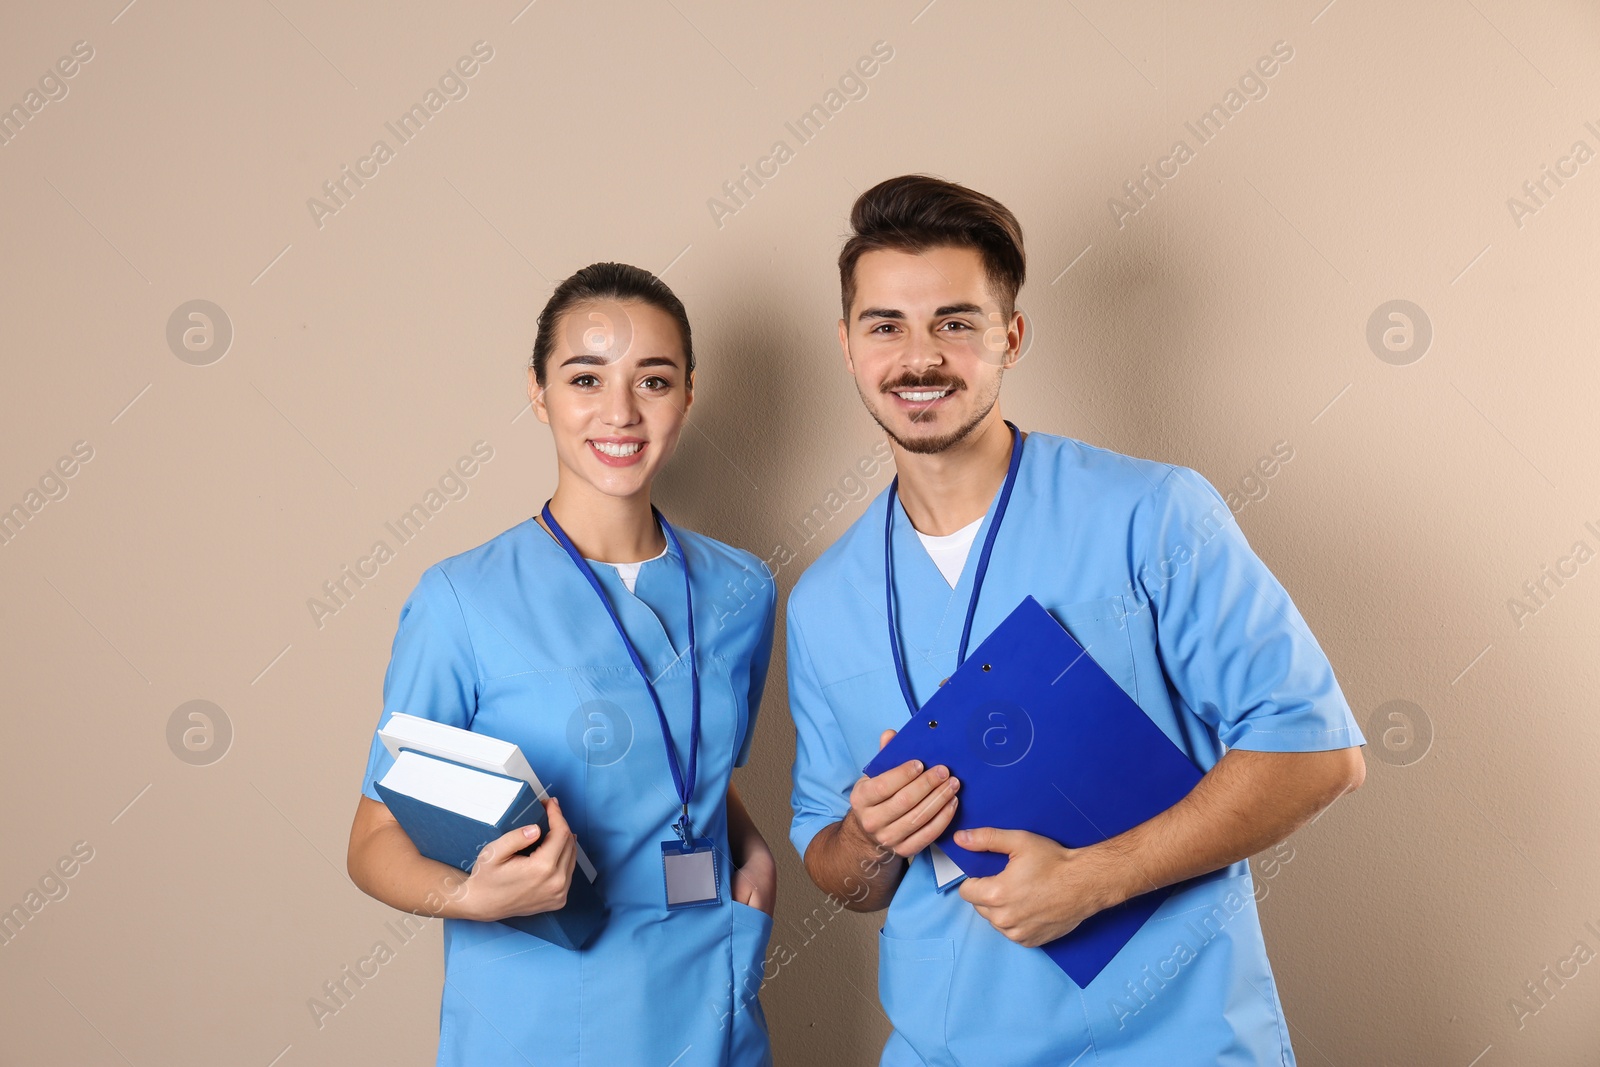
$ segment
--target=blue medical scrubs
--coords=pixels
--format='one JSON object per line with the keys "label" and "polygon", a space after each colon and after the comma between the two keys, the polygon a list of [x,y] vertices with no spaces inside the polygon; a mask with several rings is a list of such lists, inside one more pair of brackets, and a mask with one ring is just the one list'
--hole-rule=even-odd
{"label": "blue medical scrubs", "polygon": [[[531,518],[485,544],[426,569],[402,610],[385,681],[383,718],[402,711],[516,743],[555,797],[600,876],[597,884],[611,913],[604,929],[580,952],[556,946],[500,923],[444,919],[445,973],[437,1063],[442,1066],[670,1064],[676,1067],[749,1067],[771,1063],[766,1023],[757,998],[772,921],[763,911],[731,901],[725,802],[731,769],[746,762],[770,656],[776,593],[770,573],[756,557],[686,530],[677,531],[692,577],[702,722],[692,823],[721,848],[722,903],[667,911],[660,842],[673,840],[678,804],[656,711],[605,608],[560,545]],[[643,565],[630,594],[612,566],[592,567],[655,683],[682,759],[688,760],[690,685],[682,556],[672,551]],[[362,790],[370,798],[393,759],[374,737]]]}
{"label": "blue medical scrubs", "polygon": [[[1067,438],[1032,432],[1026,437],[1015,490],[1002,523],[973,624],[974,647],[1028,594],[1045,606],[1202,770],[1214,765],[1227,747],[1272,752],[1331,750],[1365,743],[1327,660],[1285,590],[1248,546],[1224,501],[1203,477],[1190,469],[1126,457]],[[1001,935],[954,891],[938,892],[926,850],[907,867],[879,937],[879,998],[894,1030],[882,1054],[882,1065],[1110,1067],[1295,1064],[1290,1038],[1265,950],[1248,863],[1241,861],[1177,890],[1088,988],[1080,990],[1040,949],[1022,947]],[[789,693],[797,732],[791,840],[802,857],[817,831],[845,817],[852,786],[877,750],[880,731],[902,726],[908,716],[892,663],[884,615],[884,493],[801,578],[787,604]],[[920,705],[953,670],[980,545],[994,518],[992,502],[958,585],[950,589],[897,502],[894,523],[897,607],[912,691]]]}

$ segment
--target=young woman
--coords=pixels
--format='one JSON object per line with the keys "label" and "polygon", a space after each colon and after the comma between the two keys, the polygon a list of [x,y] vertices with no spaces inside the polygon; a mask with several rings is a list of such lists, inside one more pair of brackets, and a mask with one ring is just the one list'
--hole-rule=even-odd
{"label": "young woman", "polygon": [[[557,488],[540,515],[426,570],[403,608],[384,685],[383,720],[402,711],[516,743],[549,790],[549,832],[516,829],[485,848],[469,876],[420,855],[373,788],[393,761],[375,737],[349,846],[349,874],[363,891],[402,911],[444,916],[445,971],[438,1064],[751,1066],[771,1063],[766,1024],[757,999],[777,886],[774,860],[729,779],[746,758],[769,661],[776,601],[773,578],[756,557],[662,520],[651,504],[651,484],[672,455],[692,404],[694,358],[684,305],[658,278],[636,267],[600,262],[561,282],[540,315],[528,383],[533,410],[551,430],[558,466]],[[605,924],[583,949],[567,949],[495,920],[561,909],[574,878],[579,844],[599,874],[594,884],[609,911]],[[668,887],[671,853],[716,855],[716,884]]]}

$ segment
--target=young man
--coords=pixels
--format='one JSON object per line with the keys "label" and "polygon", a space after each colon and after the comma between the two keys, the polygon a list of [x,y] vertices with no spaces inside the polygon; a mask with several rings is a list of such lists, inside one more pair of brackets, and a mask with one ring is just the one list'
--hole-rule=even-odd
{"label": "young man", "polygon": [[[885,1067],[922,1064],[1131,1066],[1295,1063],[1259,925],[1247,857],[1280,841],[1363,780],[1362,737],[1325,657],[1285,590],[1250,549],[1220,495],[1193,469],[1133,458],[1046,433],[1013,434],[998,406],[1002,378],[1020,355],[1025,325],[1014,304],[1026,270],[1020,228],[1010,210],[985,195],[923,175],[886,180],[857,199],[839,262],[844,299],[839,341],[865,407],[890,437],[899,477],[895,501],[886,493],[802,576],[788,603],[788,675],[797,736],[791,837],[815,883],[861,912],[889,908],[880,939],[879,997],[894,1029],[881,1058]],[[1099,845],[1073,850],[1027,832],[988,827],[957,835],[963,848],[1008,854],[1004,872],[940,892],[931,846],[955,814],[960,783],[943,768],[905,764],[868,779],[860,769],[955,668],[961,632],[974,595],[973,648],[1027,595],[1035,596],[1206,775],[1187,798],[1158,816]],[[1183,882],[1102,973],[1082,991],[1037,947],[1123,899]],[[985,574],[978,564],[1015,448],[1022,452]],[[894,636],[886,623],[886,580],[896,601]],[[885,519],[892,521],[893,574],[885,560]],[[890,641],[902,649],[903,678]]]}

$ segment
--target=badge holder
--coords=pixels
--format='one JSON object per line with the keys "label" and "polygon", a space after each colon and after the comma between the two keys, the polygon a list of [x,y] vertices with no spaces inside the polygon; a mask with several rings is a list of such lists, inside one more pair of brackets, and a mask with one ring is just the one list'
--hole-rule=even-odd
{"label": "badge holder", "polygon": [[685,818],[673,826],[680,836],[676,839],[661,842],[666,901],[669,910],[691,907],[720,904],[720,878],[715,843],[709,838],[692,838]]}

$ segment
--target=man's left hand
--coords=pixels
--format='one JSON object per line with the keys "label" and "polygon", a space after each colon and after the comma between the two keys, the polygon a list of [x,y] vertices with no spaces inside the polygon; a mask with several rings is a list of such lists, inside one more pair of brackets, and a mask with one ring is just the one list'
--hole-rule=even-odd
{"label": "man's left hand", "polygon": [[1096,849],[1070,849],[1045,837],[1021,830],[978,828],[957,832],[954,843],[970,851],[1003,853],[1010,857],[1002,873],[988,877],[965,879],[957,891],[1005,937],[1027,947],[1037,947],[1064,935],[1091,916],[1119,902],[1104,854]]}

